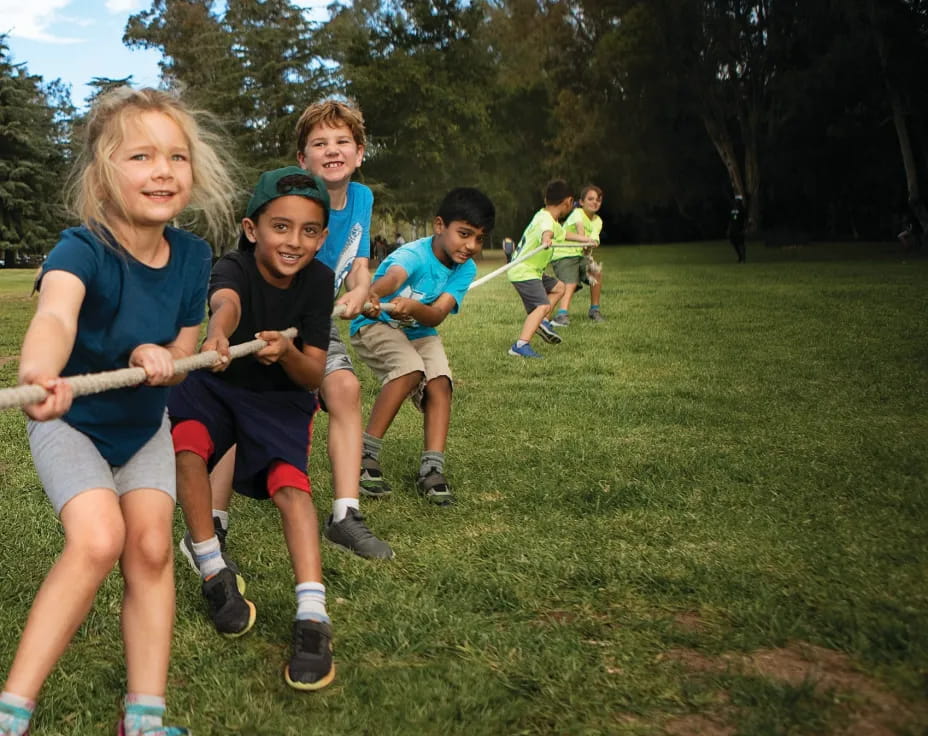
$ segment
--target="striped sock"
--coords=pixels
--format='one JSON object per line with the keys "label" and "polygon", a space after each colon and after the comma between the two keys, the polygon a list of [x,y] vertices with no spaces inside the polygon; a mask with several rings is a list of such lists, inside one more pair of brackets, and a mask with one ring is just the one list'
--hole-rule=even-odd
{"label": "striped sock", "polygon": [[442,474],[443,472],[445,457],[444,452],[432,451],[424,451],[421,456],[419,476],[423,477],[429,473],[433,469]]}
{"label": "striped sock", "polygon": [[365,432],[362,432],[362,454],[378,461],[383,444],[383,439],[372,436]]}
{"label": "striped sock", "polygon": [[219,538],[214,534],[212,537],[202,542],[193,542],[192,546],[194,553],[196,563],[201,575],[204,580],[213,576],[223,569],[226,565],[221,553]]}
{"label": "striped sock", "polygon": [[145,733],[155,731],[163,726],[163,715],[165,711],[165,699],[159,696],[140,694],[127,694],[124,701],[125,711],[123,722],[125,730],[125,736],[144,736]]}
{"label": "striped sock", "polygon": [[0,696],[0,733],[7,734],[11,736],[23,736],[27,731],[35,706],[35,702],[31,700],[4,690]]}
{"label": "striped sock", "polygon": [[304,582],[296,585],[297,610],[296,615],[296,620],[311,620],[329,623],[330,619],[327,613],[325,605],[325,586],[318,582]]}

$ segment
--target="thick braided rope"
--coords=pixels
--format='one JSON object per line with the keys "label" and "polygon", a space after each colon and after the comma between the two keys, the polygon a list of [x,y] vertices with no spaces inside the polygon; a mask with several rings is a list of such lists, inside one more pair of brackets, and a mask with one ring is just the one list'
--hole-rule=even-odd
{"label": "thick braided rope", "polygon": [[[146,374],[143,368],[134,367],[93,374],[86,374],[65,378],[71,385],[74,397],[94,394],[113,389],[135,386],[144,382]],[[49,392],[39,386],[30,385],[0,389],[0,409],[19,408],[45,400]],[[215,350],[175,360],[175,375],[213,366],[220,356]],[[514,266],[542,250],[546,246],[539,246],[470,284],[468,291],[507,271]],[[230,358],[235,359],[258,351],[267,345],[265,340],[256,339],[251,341],[230,347]],[[345,305],[337,305],[332,312],[332,317],[341,317],[346,310]],[[281,333],[291,339],[297,335],[296,328],[289,328]],[[389,314],[392,310],[392,305],[382,302],[380,310]],[[363,309],[369,309],[371,304],[366,302]]]}
{"label": "thick braided rope", "polygon": [[[105,372],[72,376],[65,379],[71,386],[75,398],[114,389],[135,386],[145,381],[147,373],[140,366]],[[0,410],[10,408],[18,408],[43,401],[49,393],[40,386],[28,385],[0,390]],[[203,368],[212,367],[220,357],[217,351],[208,351],[173,361],[175,375]],[[230,347],[230,358],[234,359],[257,352],[267,345],[267,341],[256,339]],[[296,328],[288,328],[280,333],[291,339],[297,335]]]}

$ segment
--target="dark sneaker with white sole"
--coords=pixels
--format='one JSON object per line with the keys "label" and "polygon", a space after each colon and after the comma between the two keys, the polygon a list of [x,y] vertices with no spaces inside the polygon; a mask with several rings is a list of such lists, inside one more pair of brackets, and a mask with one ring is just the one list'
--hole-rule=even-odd
{"label": "dark sneaker with white sole", "polygon": [[[235,562],[230,559],[226,553],[226,542],[227,530],[223,529],[220,521],[218,517],[213,517],[213,521],[215,532],[220,544],[220,548],[223,560],[228,568],[232,570],[235,576],[240,593],[244,594],[246,589],[246,582],[239,570]],[[190,533],[188,530],[179,543],[178,548],[195,573],[199,576],[200,572],[195,560],[195,554],[193,548],[193,541]]]}
{"label": "dark sneaker with white sole", "polygon": [[210,617],[219,633],[229,637],[238,637],[248,632],[255,623],[256,609],[253,603],[245,598],[238,589],[234,573],[228,568],[224,568],[202,583],[202,592],[208,603]]}
{"label": "dark sneaker with white sole", "polygon": [[536,330],[536,334],[540,336],[545,341],[551,344],[558,344],[562,342],[562,338],[555,330],[553,324],[548,320],[546,319],[541,322]]}
{"label": "dark sneaker with white sole", "polygon": [[418,477],[416,483],[417,489],[422,496],[432,504],[440,506],[447,506],[453,504],[455,500],[454,496],[446,479],[443,474],[433,468],[426,475]]}
{"label": "dark sneaker with white sole", "polygon": [[361,493],[369,497],[378,498],[382,498],[390,495],[392,491],[391,487],[385,480],[379,461],[373,457],[367,456],[362,456],[359,489]]}
{"label": "dark sneaker with white sole", "polygon": [[389,545],[374,535],[364,522],[364,517],[357,509],[349,508],[345,517],[337,523],[332,522],[333,518],[330,514],[325,523],[324,536],[329,542],[367,559],[390,559],[394,558],[394,552]]}
{"label": "dark sneaker with white sole", "polygon": [[331,624],[308,620],[296,620],[293,624],[293,653],[284,671],[285,682],[292,688],[303,691],[315,691],[323,688],[331,683],[335,676]]}

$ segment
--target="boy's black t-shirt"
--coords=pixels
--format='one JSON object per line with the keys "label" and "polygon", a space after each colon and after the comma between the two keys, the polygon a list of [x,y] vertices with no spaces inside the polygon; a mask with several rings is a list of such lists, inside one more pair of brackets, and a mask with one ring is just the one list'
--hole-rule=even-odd
{"label": "boy's black t-shirt", "polygon": [[[230,345],[251,341],[257,332],[268,330],[282,330],[295,326],[299,333],[293,344],[300,350],[304,344],[317,347],[324,351],[328,350],[332,308],[334,304],[334,272],[320,261],[314,260],[295,275],[288,289],[279,289],[266,282],[258,270],[253,251],[233,251],[222,256],[213,267],[209,287],[210,296],[219,289],[230,288],[238,294],[241,302],[241,318],[238,326],[229,339]],[[282,367],[276,363],[268,366],[262,365],[252,354],[232,361],[227,369],[217,375],[234,385],[258,392],[304,390],[290,379]]]}

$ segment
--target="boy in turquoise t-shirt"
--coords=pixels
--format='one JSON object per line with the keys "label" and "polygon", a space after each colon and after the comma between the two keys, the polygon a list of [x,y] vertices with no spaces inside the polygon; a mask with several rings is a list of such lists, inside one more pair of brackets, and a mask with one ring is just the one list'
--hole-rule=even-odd
{"label": "boy in turquoise t-shirt", "polygon": [[508,270],[508,277],[521,298],[527,313],[519,338],[509,349],[509,355],[527,358],[539,358],[543,357],[532,349],[529,341],[536,332],[547,342],[555,344],[560,343],[561,339],[547,318],[564,292],[564,283],[543,273],[552,257],[551,244],[565,238],[565,231],[558,221],[569,213],[573,205],[573,199],[570,188],[564,180],[557,179],[548,183],[545,192],[545,206],[537,212],[525,230],[513,255],[513,261],[542,245],[544,249]]}
{"label": "boy in turquoise t-shirt", "polygon": [[591,270],[587,273],[588,264],[593,262],[589,256],[589,249],[599,245],[602,228],[602,221],[598,214],[603,198],[602,190],[594,185],[588,185],[582,190],[578,206],[572,210],[564,224],[565,234],[584,237],[585,245],[576,247],[558,247],[552,257],[551,265],[558,279],[565,284],[565,292],[560,301],[558,310],[552,322],[555,327],[570,325],[569,312],[572,296],[581,286],[582,281],[590,284],[590,306],[588,315],[591,320],[599,322],[604,320],[600,311],[601,275]]}
{"label": "boy in turquoise t-shirt", "polygon": [[424,446],[416,485],[420,493],[431,503],[444,506],[453,503],[452,491],[444,475],[444,454],[451,412],[452,380],[450,367],[436,328],[450,313],[456,313],[476,273],[473,257],[480,252],[485,238],[495,224],[495,208],[487,196],[474,188],[457,188],[445,195],[433,223],[433,236],[420,239],[399,248],[386,258],[376,271],[371,291],[382,303],[391,305],[390,313],[381,312],[376,319],[359,314],[350,326],[351,342],[360,358],[369,366],[382,384],[363,435],[360,484],[369,494],[381,496],[390,490],[378,462],[385,434],[406,398],[410,397],[424,415]]}

